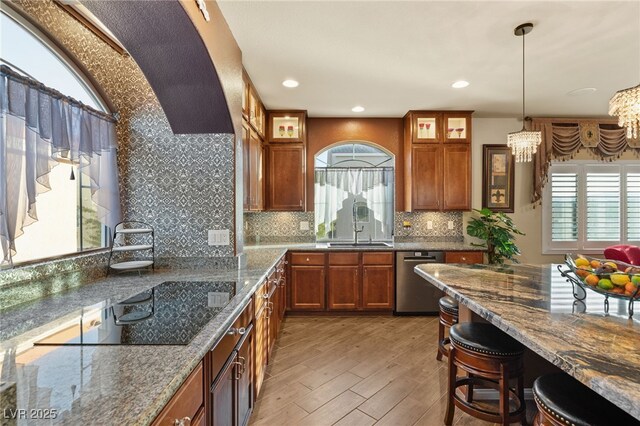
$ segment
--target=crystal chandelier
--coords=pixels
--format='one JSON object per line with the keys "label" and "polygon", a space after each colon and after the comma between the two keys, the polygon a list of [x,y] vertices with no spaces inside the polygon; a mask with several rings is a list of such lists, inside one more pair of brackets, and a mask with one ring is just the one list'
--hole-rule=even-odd
{"label": "crystal chandelier", "polygon": [[638,139],[640,132],[640,85],[619,91],[614,94],[609,103],[609,115],[614,116],[618,116],[618,126],[626,128],[626,134],[628,139]]}
{"label": "crystal chandelier", "polygon": [[507,145],[512,151],[516,162],[530,162],[538,147],[541,142],[541,131],[529,131],[525,130],[525,34],[528,34],[533,28],[533,24],[529,23],[524,23],[515,28],[514,33],[517,36],[522,36],[523,47],[522,72],[522,97],[523,101],[522,108],[522,114],[523,126],[521,131],[508,133]]}

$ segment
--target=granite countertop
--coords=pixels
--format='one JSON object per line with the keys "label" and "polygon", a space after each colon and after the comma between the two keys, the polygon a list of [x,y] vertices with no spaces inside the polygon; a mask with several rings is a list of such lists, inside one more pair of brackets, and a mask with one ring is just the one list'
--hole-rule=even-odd
{"label": "granite countertop", "polygon": [[[199,363],[249,302],[250,297],[286,250],[281,248],[247,249],[242,267],[223,270],[165,270],[140,276],[124,275],[110,277],[3,312],[0,324],[0,377],[3,382],[15,382],[17,386],[17,405],[19,409],[52,409],[57,411],[54,421],[32,418],[18,420],[18,424],[103,424],[148,425],[169,400],[195,366]],[[43,335],[77,317],[83,307],[106,300],[117,302],[163,282],[172,280],[187,281],[236,281],[236,293],[227,306],[208,323],[186,346],[33,346],[33,342]]]}
{"label": "granite countertop", "polygon": [[638,313],[634,319],[628,318],[626,301],[611,299],[609,313],[605,315],[603,295],[587,290],[586,303],[574,302],[572,286],[561,277],[555,265],[519,265],[499,268],[482,265],[467,266],[438,264],[416,266],[416,271],[419,275],[557,366],[636,418],[640,420],[640,405],[637,400],[640,393],[640,320]]}

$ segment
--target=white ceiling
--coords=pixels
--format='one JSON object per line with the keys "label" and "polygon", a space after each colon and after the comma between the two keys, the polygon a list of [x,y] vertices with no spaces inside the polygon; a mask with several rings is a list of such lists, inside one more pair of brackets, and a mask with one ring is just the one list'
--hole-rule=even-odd
{"label": "white ceiling", "polygon": [[[640,83],[640,1],[613,2],[609,1],[475,1],[471,2],[393,1],[219,1],[220,7],[243,53],[244,66],[268,109],[307,109],[310,116],[403,116],[409,109],[471,109],[483,117],[519,116],[521,112],[521,79],[522,39],[513,35],[513,29],[521,23],[532,22],[535,28],[526,38],[527,116],[607,116],[609,99],[615,91]],[[568,96],[567,92],[584,87],[596,87],[596,92],[580,96]],[[286,78],[297,79],[301,86],[288,90],[280,84]],[[472,83],[466,89],[453,89],[449,85],[460,78]],[[350,112],[354,105],[365,106],[365,113]]]}

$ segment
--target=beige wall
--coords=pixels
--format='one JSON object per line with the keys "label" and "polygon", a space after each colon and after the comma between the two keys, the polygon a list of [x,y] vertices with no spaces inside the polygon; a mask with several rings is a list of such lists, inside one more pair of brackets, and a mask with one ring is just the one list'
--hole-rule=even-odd
{"label": "beige wall", "polygon": [[[538,264],[542,263],[561,262],[563,255],[542,255],[542,214],[541,205],[534,208],[530,201],[531,197],[533,174],[532,163],[517,163],[515,172],[515,208],[514,213],[510,215],[518,228],[527,235],[517,237],[516,242],[522,253],[519,259],[522,263],[531,263]],[[482,145],[487,144],[506,144],[507,133],[519,130],[522,126],[521,121],[511,118],[473,118],[472,174],[472,207],[480,210],[482,202]],[[465,212],[464,223],[465,241],[473,241],[466,233],[466,224],[471,214]]]}

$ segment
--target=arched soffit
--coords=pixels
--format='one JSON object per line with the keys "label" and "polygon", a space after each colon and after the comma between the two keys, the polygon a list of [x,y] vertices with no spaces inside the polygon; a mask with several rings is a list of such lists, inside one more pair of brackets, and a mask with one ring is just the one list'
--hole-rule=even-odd
{"label": "arched soffit", "polygon": [[105,1],[85,0],[81,1],[120,41],[138,64],[156,94],[174,133],[179,134],[220,133],[235,133],[225,96],[218,75],[207,50],[193,23],[178,0],[145,1],[113,0]]}

